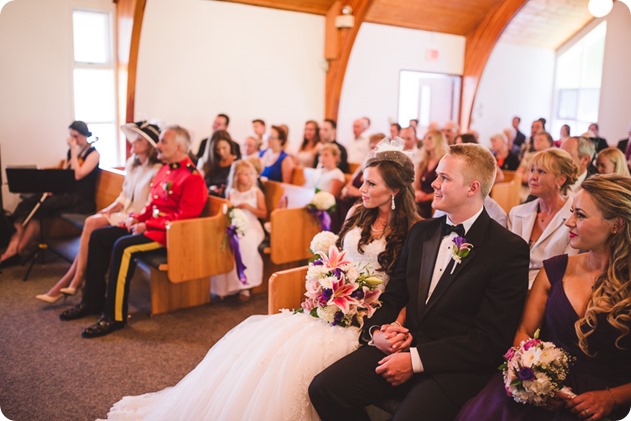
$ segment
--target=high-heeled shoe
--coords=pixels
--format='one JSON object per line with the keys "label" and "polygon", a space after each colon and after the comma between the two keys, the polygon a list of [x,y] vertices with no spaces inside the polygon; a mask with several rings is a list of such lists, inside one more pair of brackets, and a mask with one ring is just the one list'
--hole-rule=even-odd
{"label": "high-heeled shoe", "polygon": [[40,294],[35,297],[35,298],[45,302],[51,304],[55,303],[65,296],[61,294],[57,296],[51,296],[47,294]]}
{"label": "high-heeled shoe", "polygon": [[63,295],[69,296],[73,296],[76,294],[77,290],[77,288],[71,287],[67,287],[65,288],[61,288],[60,291]]}

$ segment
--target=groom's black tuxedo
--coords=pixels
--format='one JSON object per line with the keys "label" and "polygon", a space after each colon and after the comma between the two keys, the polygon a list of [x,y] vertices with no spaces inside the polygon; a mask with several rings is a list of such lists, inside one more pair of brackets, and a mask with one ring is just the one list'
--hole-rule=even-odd
{"label": "groom's black tuxedo", "polygon": [[400,416],[405,420],[407,414],[423,414],[425,419],[440,419],[446,413],[439,408],[442,404],[451,405],[452,413],[480,390],[496,370],[503,354],[511,344],[520,319],[528,287],[529,250],[525,241],[494,222],[484,209],[464,237],[474,247],[451,274],[450,264],[438,283],[429,301],[426,301],[446,217],[418,222],[410,232],[394,274],[381,298],[383,305],[365,324],[364,335],[371,326],[394,322],[403,306],[407,309],[405,325],[414,337],[412,346],[417,348],[425,373],[415,375],[402,386],[393,387],[373,371],[384,354],[374,347],[363,347],[331,366],[315,379],[310,392],[322,387],[334,387],[329,396],[339,395],[345,389],[352,389],[345,378],[363,386],[356,392],[362,396],[347,395],[324,403],[312,395],[313,403],[324,420],[343,415],[342,419],[363,419],[361,415],[355,414],[349,406],[357,408],[391,396],[403,397]]}

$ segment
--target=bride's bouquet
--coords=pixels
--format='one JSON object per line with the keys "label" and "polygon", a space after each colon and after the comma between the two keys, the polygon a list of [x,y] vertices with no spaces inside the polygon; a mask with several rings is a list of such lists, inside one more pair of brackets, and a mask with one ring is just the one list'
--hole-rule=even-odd
{"label": "bride's bouquet", "polygon": [[381,305],[379,298],[382,290],[377,287],[384,282],[367,271],[361,271],[351,261],[347,260],[345,251],[339,251],[335,244],[337,236],[328,232],[322,232],[314,237],[311,244],[311,249],[316,254],[310,262],[306,278],[306,299],[297,312],[304,312],[324,320],[334,326],[362,326],[364,317],[371,317],[376,309]]}
{"label": "bride's bouquet", "polygon": [[568,395],[574,395],[571,391],[563,386],[564,379],[566,379],[571,358],[563,349],[559,348],[551,342],[545,342],[538,339],[538,329],[533,338],[521,342],[518,347],[511,347],[504,356],[505,362],[498,368],[503,372],[504,384],[507,395],[512,397],[516,402],[538,406],[544,406],[547,400],[560,391]]}

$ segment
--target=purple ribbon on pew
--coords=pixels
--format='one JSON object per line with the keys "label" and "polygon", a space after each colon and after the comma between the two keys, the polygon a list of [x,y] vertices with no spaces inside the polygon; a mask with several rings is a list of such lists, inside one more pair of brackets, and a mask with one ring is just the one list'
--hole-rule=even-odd
{"label": "purple ribbon on pew", "polygon": [[226,230],[229,243],[229,245],[233,253],[235,261],[237,275],[240,281],[243,285],[247,285],[247,279],[244,271],[246,268],[244,264],[241,256],[237,230],[234,225],[229,225]]}
{"label": "purple ribbon on pew", "polygon": [[308,211],[317,217],[320,223],[321,229],[324,231],[330,231],[331,227],[331,218],[330,214],[326,211],[322,210],[319,210],[314,207],[307,207]]}

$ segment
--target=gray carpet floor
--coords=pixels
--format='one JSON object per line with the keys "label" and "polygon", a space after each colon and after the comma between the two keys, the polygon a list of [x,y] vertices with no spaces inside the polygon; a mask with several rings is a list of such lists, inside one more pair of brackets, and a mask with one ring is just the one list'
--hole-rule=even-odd
{"label": "gray carpet floor", "polygon": [[124,396],[156,391],[175,384],[201,361],[210,347],[230,329],[252,314],[265,314],[267,310],[267,294],[255,294],[249,302],[243,303],[233,298],[199,307],[151,317],[145,308],[147,290],[141,289],[145,281],[140,272],[133,278],[129,312],[132,316],[127,327],[103,338],[83,339],[80,335],[82,329],[96,321],[95,317],[66,322],[59,321],[58,315],[61,311],[79,302],[78,296],[50,305],[35,299],[34,295],[46,292],[70,266],[67,262],[49,258],[45,265],[36,265],[28,281],[22,282],[25,267],[5,268],[0,275],[0,409],[7,419],[18,421],[37,421],[92,420],[105,417],[112,404]]}

